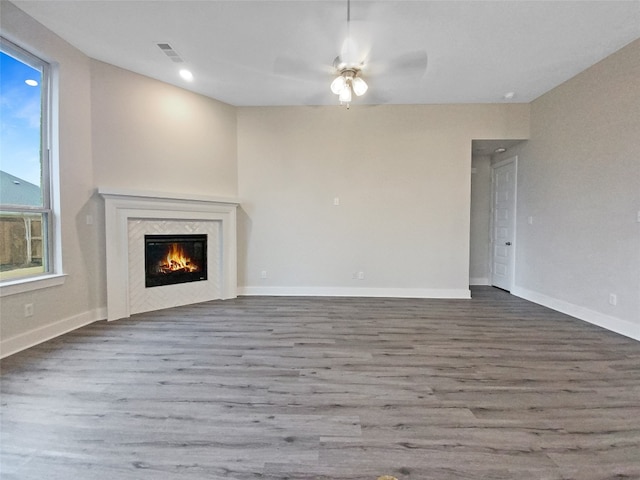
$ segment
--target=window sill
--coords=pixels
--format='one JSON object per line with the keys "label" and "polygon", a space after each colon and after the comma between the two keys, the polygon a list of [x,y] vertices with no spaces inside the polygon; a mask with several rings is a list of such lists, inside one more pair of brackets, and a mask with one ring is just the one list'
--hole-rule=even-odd
{"label": "window sill", "polygon": [[48,274],[36,277],[25,278],[3,282],[0,286],[0,297],[8,296],[51,287],[58,286],[64,284],[67,275],[63,274]]}

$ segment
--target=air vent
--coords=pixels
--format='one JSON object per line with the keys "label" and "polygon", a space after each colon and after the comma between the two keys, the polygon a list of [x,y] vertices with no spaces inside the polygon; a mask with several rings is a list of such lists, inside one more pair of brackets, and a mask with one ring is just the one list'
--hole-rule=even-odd
{"label": "air vent", "polygon": [[170,44],[166,43],[155,43],[169,59],[175,63],[184,63],[184,60],[180,56],[173,48]]}

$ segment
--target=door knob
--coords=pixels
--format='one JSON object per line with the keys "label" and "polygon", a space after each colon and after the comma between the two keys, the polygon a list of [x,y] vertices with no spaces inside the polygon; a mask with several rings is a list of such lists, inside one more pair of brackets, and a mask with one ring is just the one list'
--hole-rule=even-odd
{"label": "door knob", "polygon": [[505,245],[507,246],[511,246],[511,242],[506,242]]}

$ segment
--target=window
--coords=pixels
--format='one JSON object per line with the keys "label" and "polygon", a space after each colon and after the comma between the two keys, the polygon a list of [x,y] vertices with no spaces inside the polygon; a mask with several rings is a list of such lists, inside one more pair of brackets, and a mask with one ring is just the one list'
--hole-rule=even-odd
{"label": "window", "polygon": [[4,39],[0,38],[0,149],[0,282],[5,283],[9,281],[52,273],[52,231],[51,187],[49,157],[49,64]]}

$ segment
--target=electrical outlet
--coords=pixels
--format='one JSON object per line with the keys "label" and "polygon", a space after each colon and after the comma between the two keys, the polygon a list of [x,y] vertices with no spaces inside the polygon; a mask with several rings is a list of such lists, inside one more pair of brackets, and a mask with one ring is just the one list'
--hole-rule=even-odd
{"label": "electrical outlet", "polygon": [[617,295],[613,293],[610,293],[609,296],[609,304],[613,306],[616,306],[617,304]]}
{"label": "electrical outlet", "polygon": [[365,277],[364,273],[365,272],[362,271],[358,272],[358,278],[359,280],[363,280]]}
{"label": "electrical outlet", "polygon": [[34,312],[34,307],[33,303],[29,303],[24,305],[24,315],[25,317],[29,317],[33,316]]}
{"label": "electrical outlet", "polygon": [[334,197],[333,204],[335,206],[339,206],[340,204],[340,198],[338,197]]}
{"label": "electrical outlet", "polygon": [[267,272],[268,271],[265,270],[261,271],[260,278],[262,279],[266,279],[267,277]]}

